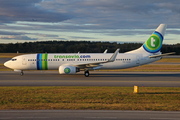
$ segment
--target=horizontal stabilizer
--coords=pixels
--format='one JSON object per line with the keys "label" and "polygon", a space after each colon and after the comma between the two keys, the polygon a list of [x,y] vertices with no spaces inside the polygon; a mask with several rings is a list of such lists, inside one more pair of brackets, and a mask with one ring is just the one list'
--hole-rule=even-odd
{"label": "horizontal stabilizer", "polygon": [[170,53],[161,54],[157,55],[149,56],[149,58],[154,58],[158,57],[165,56],[172,54],[175,54],[175,52],[172,52]]}

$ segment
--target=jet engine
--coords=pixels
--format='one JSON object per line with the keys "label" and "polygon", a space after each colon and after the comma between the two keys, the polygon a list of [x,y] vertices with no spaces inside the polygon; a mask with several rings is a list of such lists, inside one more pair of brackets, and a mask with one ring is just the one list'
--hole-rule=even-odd
{"label": "jet engine", "polygon": [[66,65],[62,65],[60,66],[59,67],[59,74],[77,74],[75,73],[81,71],[79,70],[81,69],[73,66]]}

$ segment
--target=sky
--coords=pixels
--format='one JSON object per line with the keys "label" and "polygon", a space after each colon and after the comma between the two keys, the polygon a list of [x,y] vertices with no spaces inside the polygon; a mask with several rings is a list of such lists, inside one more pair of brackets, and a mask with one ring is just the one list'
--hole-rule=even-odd
{"label": "sky", "polygon": [[167,28],[163,44],[173,44],[180,43],[180,0],[0,0],[0,43],[13,43],[43,41],[61,40],[70,41],[101,41],[118,42],[122,43],[127,42],[137,42],[144,43],[161,23],[167,24]]}

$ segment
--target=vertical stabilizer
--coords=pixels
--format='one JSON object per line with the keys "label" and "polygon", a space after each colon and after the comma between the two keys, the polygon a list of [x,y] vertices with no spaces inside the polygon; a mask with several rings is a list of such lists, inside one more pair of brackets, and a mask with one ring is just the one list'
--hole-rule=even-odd
{"label": "vertical stabilizer", "polygon": [[167,25],[163,24],[160,24],[159,26],[155,31],[150,37],[143,45],[143,47],[147,52],[152,53],[156,53],[160,51],[162,46],[163,41],[165,32]]}
{"label": "vertical stabilizer", "polygon": [[153,54],[158,53],[161,49],[164,37],[165,32],[167,25],[163,24],[160,24],[159,26],[155,31],[149,38],[139,49],[128,52],[126,53],[134,53],[149,54]]}

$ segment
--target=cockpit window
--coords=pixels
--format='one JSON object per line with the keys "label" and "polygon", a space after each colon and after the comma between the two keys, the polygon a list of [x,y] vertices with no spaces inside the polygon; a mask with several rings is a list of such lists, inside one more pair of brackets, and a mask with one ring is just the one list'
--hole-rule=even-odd
{"label": "cockpit window", "polygon": [[18,59],[11,59],[12,61],[16,61]]}

